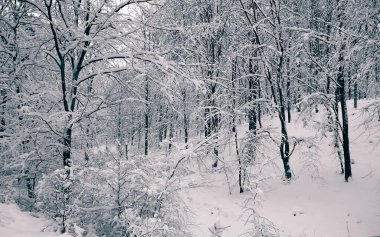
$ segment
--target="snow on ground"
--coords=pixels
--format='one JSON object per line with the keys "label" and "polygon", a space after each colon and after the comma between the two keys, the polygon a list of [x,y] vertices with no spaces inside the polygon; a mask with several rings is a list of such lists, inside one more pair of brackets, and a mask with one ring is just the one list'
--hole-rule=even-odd
{"label": "snow on ground", "polygon": [[214,185],[194,189],[189,192],[186,200],[189,204],[192,212],[193,222],[190,227],[193,235],[201,237],[206,236],[215,236],[211,233],[218,233],[222,231],[224,236],[235,236],[234,233],[240,233],[240,231],[246,229],[244,222],[240,217],[242,213],[241,205],[244,203],[244,195],[238,194],[237,189],[230,196],[229,194],[227,185],[223,182],[223,178],[216,174],[222,179],[213,181]]}
{"label": "snow on ground", "polygon": [[[291,159],[291,166],[294,173],[294,178],[290,183],[282,182],[282,169],[267,167],[264,174],[274,174],[273,178],[267,181],[260,187],[264,190],[261,205],[256,208],[260,214],[274,223],[281,231],[281,236],[306,237],[335,237],[346,236],[351,237],[380,236],[380,143],[380,134],[372,133],[363,133],[365,128],[358,126],[361,122],[359,111],[352,108],[352,103],[349,103],[350,147],[351,151],[353,178],[347,184],[339,171],[339,162],[333,155],[332,147],[329,146],[331,138],[327,137],[316,141],[319,148],[317,157],[313,160],[307,157],[311,154],[295,152]],[[193,236],[200,237],[220,236],[225,237],[238,237],[254,226],[245,225],[245,218],[242,214],[244,202],[248,195],[238,193],[236,163],[233,144],[223,152],[224,162],[228,163],[227,167],[232,167],[230,171],[221,169],[211,173],[203,169],[189,178],[203,184],[201,187],[186,190],[182,194],[191,212],[191,221],[189,228]],[[64,236],[53,232],[47,232],[52,223],[42,218],[36,218],[27,213],[23,212],[14,204],[10,205],[0,204],[0,237],[43,237]],[[302,126],[302,122],[293,122],[288,125],[289,135],[297,137],[312,137],[316,132]],[[278,122],[275,117],[267,122],[278,126]],[[280,158],[275,155],[277,167],[282,167]],[[244,133],[246,125],[242,125],[240,135]],[[267,152],[276,154],[277,150]]]}
{"label": "snow on ground", "polygon": [[[352,103],[349,102],[350,147],[351,151],[353,178],[347,183],[339,172],[339,162],[333,155],[330,136],[316,141],[319,148],[318,155],[313,162],[302,153],[295,153],[291,159],[291,166],[294,173],[294,179],[289,183],[283,182],[281,178],[282,174],[276,169],[271,168],[266,171],[276,173],[277,177],[273,178],[265,183],[261,206],[257,211],[276,225],[282,232],[281,236],[310,237],[328,237],[347,236],[351,237],[372,236],[380,236],[380,144],[376,143],[379,139],[380,134],[363,133],[364,128],[359,126],[361,121],[359,110],[353,109]],[[193,212],[193,224],[190,228],[194,236],[201,237],[217,236],[236,237],[246,232],[250,226],[245,226],[241,208],[247,195],[238,193],[236,179],[232,181],[231,176],[229,182],[233,184],[232,195],[230,195],[224,172],[215,172],[210,176],[202,176],[208,184],[204,187],[190,190],[186,194],[189,207]],[[297,137],[306,137],[316,133],[303,127],[301,122],[293,123],[288,125],[289,135]],[[212,235],[215,226],[220,227],[225,231],[219,235]],[[276,161],[278,167],[282,167],[280,157]],[[223,156],[227,160],[230,152],[224,152]],[[230,161],[234,160],[233,155],[230,155]],[[276,120],[270,123],[279,124]]]}
{"label": "snow on ground", "polygon": [[[372,142],[378,140],[379,134],[363,134],[363,128],[359,127],[359,112],[354,110],[349,102],[350,145],[351,157],[354,161],[352,165],[353,177],[347,184],[339,173],[339,161],[330,155],[332,151],[325,140],[320,143],[320,153],[319,160],[321,164],[318,177],[312,177],[303,171],[302,161],[304,157],[294,156],[291,162],[296,177],[289,186],[272,179],[269,185],[271,189],[265,193],[262,211],[263,215],[273,221],[280,228],[285,230],[293,236],[319,236],[323,237],[334,236],[380,236],[380,147]],[[291,125],[288,131],[294,136],[301,135],[303,131],[302,127]],[[302,210],[302,213],[295,213],[294,209]]]}
{"label": "snow on ground", "polygon": [[71,237],[68,235],[61,235],[57,233],[53,232],[49,232],[52,223],[44,218],[38,218],[33,216],[29,213],[21,211],[17,205],[13,204],[0,204],[0,237],[58,237]]}

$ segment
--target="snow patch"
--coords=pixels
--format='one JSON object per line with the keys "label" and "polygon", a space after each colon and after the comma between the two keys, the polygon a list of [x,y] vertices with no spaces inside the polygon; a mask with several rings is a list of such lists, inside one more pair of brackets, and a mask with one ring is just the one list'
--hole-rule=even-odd
{"label": "snow patch", "polygon": [[54,223],[45,219],[41,217],[33,216],[29,213],[21,211],[17,205],[13,204],[0,204],[0,236],[3,237],[72,237],[67,234],[61,234],[54,232],[48,231]]}

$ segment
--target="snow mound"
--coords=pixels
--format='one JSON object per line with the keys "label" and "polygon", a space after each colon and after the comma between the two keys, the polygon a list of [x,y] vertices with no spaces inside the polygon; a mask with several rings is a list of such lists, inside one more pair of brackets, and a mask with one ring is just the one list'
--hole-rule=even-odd
{"label": "snow mound", "polygon": [[46,229],[52,225],[52,223],[46,219],[42,218],[35,217],[30,214],[26,212],[22,212],[17,205],[13,204],[0,204],[0,236],[3,237],[58,237],[70,237],[70,235],[62,235],[58,233],[53,232],[49,232]]}

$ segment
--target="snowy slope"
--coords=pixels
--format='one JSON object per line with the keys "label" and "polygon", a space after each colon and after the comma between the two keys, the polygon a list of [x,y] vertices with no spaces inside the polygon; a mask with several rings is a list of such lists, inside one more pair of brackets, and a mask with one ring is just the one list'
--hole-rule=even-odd
{"label": "snowy slope", "polygon": [[[244,203],[245,195],[238,194],[237,188],[232,195],[229,195],[227,185],[221,180],[213,180],[214,185],[190,190],[187,195],[187,202],[189,203],[192,214],[192,223],[190,227],[194,236],[204,237],[213,236],[211,233],[219,230],[223,232],[223,236],[235,236],[236,233],[243,233],[241,232],[247,228],[244,225],[244,221],[241,217],[242,211],[241,205]],[[214,175],[222,179],[224,179],[220,175]]]}
{"label": "snowy slope", "polygon": [[[311,177],[305,170],[303,165],[304,157],[298,156],[292,157],[292,168],[297,177],[288,186],[271,179],[270,185],[271,189],[265,193],[262,212],[264,216],[270,219],[282,229],[294,236],[319,236],[323,237],[344,236],[380,236],[380,146],[375,143],[379,138],[379,134],[366,133],[359,125],[361,121],[359,111],[354,109],[349,102],[350,147],[351,153],[353,177],[347,184],[339,173],[339,161],[331,155],[332,151],[326,138],[319,142],[320,154],[318,158],[320,162],[318,177]],[[302,135],[304,129],[300,126],[291,125],[288,130],[293,136]]]}
{"label": "snowy slope", "polygon": [[[326,237],[347,236],[351,237],[372,236],[380,236],[380,144],[375,143],[380,139],[380,134],[365,132],[363,127],[359,126],[362,120],[359,111],[352,108],[352,103],[349,102],[350,147],[351,151],[353,178],[349,183],[344,182],[344,178],[339,172],[339,161],[334,156],[330,137],[317,138],[318,156],[309,158],[307,153],[295,152],[291,159],[291,166],[294,173],[294,178],[291,183],[284,183],[281,179],[282,171],[272,167],[267,169],[268,173],[275,174],[275,177],[266,182],[262,187],[265,191],[262,197],[261,207],[257,206],[257,211],[276,225],[281,231],[281,236],[310,237]],[[205,187],[189,190],[187,194],[188,205],[193,212],[193,224],[190,228],[194,236],[205,237],[212,236],[212,230],[215,225],[226,229],[218,236],[235,237],[245,233],[251,226],[245,226],[241,208],[247,195],[238,193],[236,178],[229,180],[233,187],[230,196],[224,172],[220,171],[207,176],[199,175],[209,184]],[[288,125],[289,135],[297,137],[311,137],[317,133],[310,128],[304,128],[301,121],[297,121]],[[229,151],[225,151],[222,155],[227,162],[236,162],[236,157]],[[267,122],[278,126],[277,119]],[[280,157],[276,161],[278,167],[282,167]]]}
{"label": "snowy slope", "polygon": [[15,204],[0,204],[0,237],[58,237],[71,237],[68,235],[61,235],[57,233],[47,231],[52,224],[51,222],[45,219],[35,217],[26,212],[22,212]]}
{"label": "snowy slope", "polygon": [[[261,189],[265,191],[261,196],[261,205],[257,205],[257,210],[261,215],[274,223],[281,231],[281,236],[288,237],[359,237],[380,236],[380,143],[380,134],[365,132],[363,127],[359,126],[362,120],[359,111],[352,108],[352,103],[349,103],[350,141],[351,157],[354,161],[352,165],[353,177],[347,184],[339,171],[339,162],[333,155],[330,137],[317,137],[315,142],[318,147],[318,156],[310,158],[308,152],[302,153],[298,147],[291,159],[291,166],[295,177],[290,183],[282,182],[282,170],[272,166],[266,167],[264,173],[273,177],[262,184]],[[244,203],[249,194],[239,194],[237,184],[236,158],[233,143],[225,149],[221,155],[229,170],[212,170],[204,168],[198,169],[194,161],[194,168],[197,172],[185,178],[201,184],[201,187],[196,187],[183,191],[182,195],[191,211],[189,229],[194,237],[208,237],[212,236],[229,237],[238,237],[254,227],[250,224],[245,224],[246,216],[242,215]],[[23,212],[15,205],[0,204],[0,237],[39,237],[68,236],[50,232],[52,223],[42,218],[36,218],[27,213]],[[316,133],[312,128],[305,128],[302,122],[294,120],[288,127],[289,135],[301,138],[314,138]],[[274,155],[275,162],[279,168],[283,166],[276,150],[266,152]],[[278,127],[278,122],[275,116],[272,120],[267,119],[267,123]],[[243,136],[247,125],[243,124],[239,129],[239,135]],[[314,118],[322,116],[322,112]],[[205,166],[210,168],[210,163]]]}

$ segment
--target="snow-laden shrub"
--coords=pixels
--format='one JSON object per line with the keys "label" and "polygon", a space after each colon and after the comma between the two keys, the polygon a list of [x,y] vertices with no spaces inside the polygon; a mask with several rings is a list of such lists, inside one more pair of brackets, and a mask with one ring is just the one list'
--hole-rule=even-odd
{"label": "snow-laden shrub", "polygon": [[[361,108],[360,113],[362,121],[361,125],[364,127],[367,134],[380,134],[380,100],[375,100],[371,101],[368,101],[368,104],[367,104]],[[376,141],[372,141],[377,145],[380,144],[380,136],[378,136]]]}
{"label": "snow-laden shrub", "polygon": [[254,190],[258,182],[264,181],[268,177],[261,177],[262,172],[265,166],[271,166],[276,164],[273,162],[274,158],[278,159],[276,152],[273,152],[272,146],[277,146],[275,138],[272,137],[272,129],[269,127],[264,129],[257,129],[256,134],[248,132],[245,138],[240,141],[240,147],[239,158],[241,162],[240,166],[241,166],[243,174],[243,181],[244,191]]}
{"label": "snow-laden shrub", "polygon": [[[18,150],[19,146],[18,143],[12,151],[9,146],[3,146],[0,150],[0,176],[2,177],[0,180],[0,202],[16,202],[22,210],[26,210],[30,211],[34,210],[34,206],[36,199],[36,186],[42,176],[47,173],[54,171],[53,167],[57,167],[57,160],[42,159],[43,156],[50,157],[56,155],[45,147],[41,147],[32,150],[31,148]],[[2,154],[2,148],[4,148],[10,149],[3,153]]]}
{"label": "snow-laden shrub", "polygon": [[87,154],[89,161],[82,165],[73,165],[70,180],[65,179],[65,170],[58,170],[43,178],[39,184],[38,200],[40,209],[58,220],[70,232],[70,226],[77,225],[99,236],[185,236],[184,226],[185,216],[184,206],[175,191],[180,188],[172,175],[173,164],[164,157],[156,157],[134,156],[128,159],[116,149],[109,149],[98,149]]}
{"label": "snow-laden shrub", "polygon": [[37,187],[37,202],[36,207],[56,221],[61,224],[60,231],[65,232],[68,226],[68,218],[74,216],[77,212],[75,205],[78,199],[72,197],[77,197],[74,189],[78,186],[79,180],[73,178],[67,179],[66,176],[66,171],[63,169],[58,169],[53,172],[49,174],[44,175],[41,179]]}

